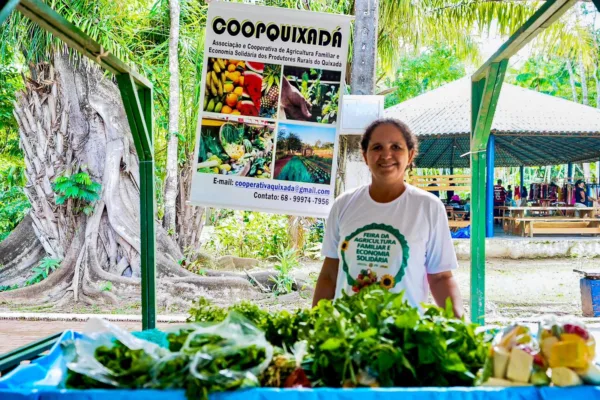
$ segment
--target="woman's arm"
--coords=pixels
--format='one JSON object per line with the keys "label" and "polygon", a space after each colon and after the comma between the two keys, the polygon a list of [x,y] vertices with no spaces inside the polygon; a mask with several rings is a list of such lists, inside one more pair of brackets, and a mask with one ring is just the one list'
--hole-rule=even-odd
{"label": "woman's arm", "polygon": [[446,299],[450,298],[452,302],[454,313],[456,317],[461,318],[464,313],[462,299],[456,280],[455,280],[451,271],[447,271],[428,275],[428,280],[431,292],[437,305],[441,307],[445,307]]}
{"label": "woman's arm", "polygon": [[330,258],[326,257],[319,275],[314,293],[312,307],[316,306],[321,299],[333,299],[335,295],[336,285],[339,266],[339,259]]}

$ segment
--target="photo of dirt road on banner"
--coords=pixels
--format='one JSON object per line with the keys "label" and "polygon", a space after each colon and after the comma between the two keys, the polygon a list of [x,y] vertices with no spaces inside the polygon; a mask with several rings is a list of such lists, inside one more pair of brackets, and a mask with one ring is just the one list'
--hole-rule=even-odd
{"label": "photo of dirt road on banner", "polygon": [[272,178],[272,155],[273,143],[272,139],[275,128],[274,124],[254,124],[239,122],[234,122],[218,119],[203,119],[199,146],[197,172],[261,178]]}
{"label": "photo of dirt road on banner", "polygon": [[289,66],[284,66],[283,71],[284,76],[281,83],[281,101],[279,115],[280,120],[290,120],[335,124],[338,116],[340,93],[341,72],[335,71]]}
{"label": "photo of dirt road on banner", "polygon": [[309,126],[285,123],[279,123],[276,146],[275,179],[298,182],[324,184],[330,184],[336,131],[335,127],[316,125]]}
{"label": "photo of dirt road on banner", "polygon": [[269,64],[253,61],[243,61],[231,59],[209,58],[205,81],[206,88],[203,105],[203,111],[213,113],[269,118],[274,119],[277,113],[282,69],[280,65]]}

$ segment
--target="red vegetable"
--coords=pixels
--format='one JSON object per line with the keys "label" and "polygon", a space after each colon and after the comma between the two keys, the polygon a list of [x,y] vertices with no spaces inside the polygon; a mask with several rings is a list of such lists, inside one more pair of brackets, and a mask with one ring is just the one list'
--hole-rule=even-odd
{"label": "red vegetable", "polygon": [[288,377],[285,382],[284,385],[285,388],[295,388],[302,387],[311,388],[312,386],[311,382],[308,379],[303,369],[301,368],[296,368]]}

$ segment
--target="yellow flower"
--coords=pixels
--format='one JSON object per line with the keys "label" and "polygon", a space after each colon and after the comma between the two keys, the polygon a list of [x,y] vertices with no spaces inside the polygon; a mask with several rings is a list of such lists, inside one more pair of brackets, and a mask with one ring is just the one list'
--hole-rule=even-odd
{"label": "yellow flower", "polygon": [[392,289],[395,285],[395,281],[394,277],[388,274],[381,276],[380,285],[381,287],[387,289]]}
{"label": "yellow flower", "polygon": [[341,250],[344,251],[346,251],[348,247],[349,244],[348,241],[344,241],[341,246]]}

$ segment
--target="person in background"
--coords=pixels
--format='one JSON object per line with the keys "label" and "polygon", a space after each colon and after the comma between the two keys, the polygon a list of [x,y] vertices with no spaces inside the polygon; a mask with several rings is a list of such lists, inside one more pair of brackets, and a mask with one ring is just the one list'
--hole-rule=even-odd
{"label": "person in background", "polygon": [[[499,179],[494,187],[494,207],[504,206],[506,201],[507,193],[505,189],[502,185],[502,181],[503,180]],[[500,216],[500,210],[494,209],[494,216],[496,217]],[[493,220],[496,224],[500,224],[500,220],[498,219]]]}
{"label": "person in background", "polygon": [[[447,204],[450,204],[451,200],[454,195],[454,190],[448,190],[446,193],[447,197],[446,200]],[[454,183],[450,183],[449,186],[455,186],[455,184]]]}
{"label": "person in background", "polygon": [[456,194],[452,196],[449,203],[452,205],[460,206],[460,196]]}
{"label": "person in background", "polygon": [[521,198],[519,204],[519,206],[523,207],[527,206],[527,198],[528,194],[527,190],[525,186],[524,185],[521,189]]}
{"label": "person in background", "polygon": [[[436,181],[437,181],[434,177],[433,179],[433,183],[432,183],[427,186],[432,187],[437,187],[439,186]],[[440,198],[440,194],[439,190],[435,190],[437,191],[429,191],[430,193],[439,198]]]}
{"label": "person in background", "polygon": [[583,180],[579,180],[575,183],[576,189],[576,200],[575,207],[587,207],[589,201],[596,201],[597,199],[587,195],[585,184]]}
{"label": "person in background", "polygon": [[513,198],[513,194],[512,185],[508,185],[508,187],[506,193],[506,200],[509,204],[511,202]]}

